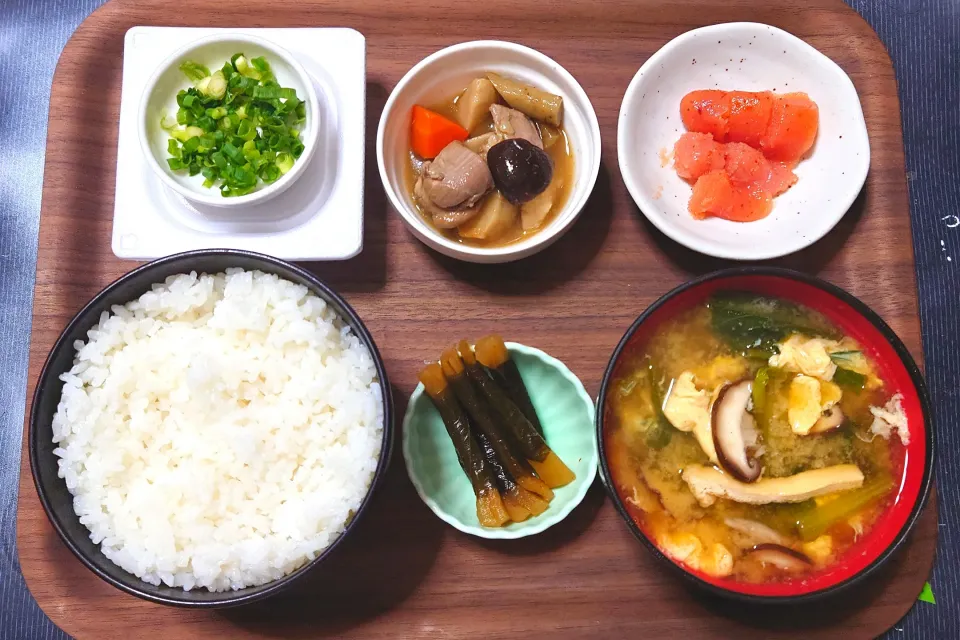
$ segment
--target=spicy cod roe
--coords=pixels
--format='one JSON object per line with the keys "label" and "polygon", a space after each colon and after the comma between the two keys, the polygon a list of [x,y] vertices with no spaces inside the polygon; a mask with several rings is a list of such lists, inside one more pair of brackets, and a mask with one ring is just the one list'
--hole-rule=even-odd
{"label": "spicy cod roe", "polygon": [[688,131],[681,136],[674,148],[675,167],[679,176],[695,186],[687,209],[699,220],[711,216],[742,222],[762,219],[772,211],[773,198],[790,188],[798,180],[792,170],[813,146],[818,130],[818,107],[805,93],[794,93],[779,95],[769,92],[704,90],[689,92],[681,101],[681,117]]}

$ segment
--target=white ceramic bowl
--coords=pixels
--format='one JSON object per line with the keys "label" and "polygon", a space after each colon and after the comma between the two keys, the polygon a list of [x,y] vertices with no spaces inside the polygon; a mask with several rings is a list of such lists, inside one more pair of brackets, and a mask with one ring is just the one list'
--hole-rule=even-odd
{"label": "white ceramic bowl", "polygon": [[[771,26],[754,23],[727,23],[693,30],[676,37],[647,60],[631,81],[622,102],[618,126],[618,157],[623,180],[642,213],[671,239],[702,253],[728,259],[755,260],[783,256],[810,245],[831,230],[851,206],[863,186],[869,167],[870,153],[867,132],[858,95],[849,77],[834,62],[795,36]],[[740,223],[714,218],[695,220],[687,210],[692,187],[677,176],[672,164],[663,161],[685,129],[680,119],[680,99],[691,90],[715,88],[730,90],[805,92],[818,104],[820,119],[818,136],[812,151],[795,169],[799,182],[774,200],[772,214],[759,221]]]}
{"label": "white ceramic bowl", "polygon": [[[571,226],[584,206],[594,186],[599,170],[601,143],[597,117],[589,98],[574,77],[555,61],[538,51],[513,43],[498,41],[474,41],[451,46],[430,55],[407,72],[390,95],[380,119],[377,136],[377,159],[382,182],[391,203],[417,238],[441,253],[462,260],[481,263],[496,263],[512,261],[531,255],[549,246]],[[415,104],[431,104],[445,99],[485,72],[495,72],[527,82],[545,90],[562,96],[564,103],[563,125],[572,146],[575,164],[574,184],[565,206],[544,229],[524,240],[504,247],[493,248],[469,246],[444,237],[434,229],[420,216],[405,185],[404,169],[409,157],[410,113]]]}
{"label": "white ceramic bowl", "polygon": [[[139,135],[140,145],[148,163],[164,184],[192,202],[211,206],[235,208],[263,202],[283,192],[301,175],[315,151],[320,128],[318,95],[313,81],[305,69],[284,49],[262,38],[243,34],[232,33],[205,37],[191,43],[171,54],[158,68],[148,82],[142,96],[139,109]],[[263,184],[250,194],[236,197],[222,197],[218,187],[204,188],[202,176],[190,176],[185,172],[172,172],[167,165],[167,142],[170,135],[159,126],[164,112],[170,118],[175,118],[178,108],[175,97],[179,91],[191,86],[190,82],[179,69],[180,63],[189,60],[205,65],[212,71],[219,69],[238,51],[250,58],[262,56],[268,61],[280,85],[295,89],[299,97],[305,101],[306,117],[300,133],[304,151],[291,170],[270,185]]]}

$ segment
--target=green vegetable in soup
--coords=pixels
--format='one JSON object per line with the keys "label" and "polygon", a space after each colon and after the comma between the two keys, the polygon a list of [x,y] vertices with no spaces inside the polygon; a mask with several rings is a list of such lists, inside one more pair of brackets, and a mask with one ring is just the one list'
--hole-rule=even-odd
{"label": "green vegetable in soup", "polygon": [[867,368],[866,358],[860,350],[835,351],[829,355],[831,359],[838,367],[843,367],[848,369],[858,371]]}
{"label": "green vegetable in soup", "polygon": [[889,493],[893,486],[890,476],[884,475],[875,479],[858,489],[842,493],[832,500],[821,506],[814,506],[808,509],[797,518],[797,529],[800,536],[804,541],[811,541],[823,534],[827,529],[836,523],[854,516],[858,513]]}
{"label": "green vegetable in soup", "polygon": [[767,384],[770,377],[770,367],[761,367],[756,373],[752,388],[752,399],[754,410],[754,414],[761,414],[765,411],[766,405]]}
{"label": "green vegetable in soup", "polygon": [[777,344],[793,333],[833,338],[837,336],[836,332],[825,325],[814,321],[809,314],[791,303],[744,292],[723,292],[714,295],[709,302],[713,331],[732,348],[751,358],[766,358],[778,352]]}
{"label": "green vegetable in soup", "polygon": [[673,435],[673,431],[669,426],[665,426],[662,422],[657,421],[653,423],[646,436],[646,443],[648,447],[655,450],[662,449],[670,443]]}
{"label": "green vegetable in soup", "polygon": [[661,386],[663,378],[661,373],[654,363],[652,359],[647,359],[649,375],[651,400],[654,408],[657,423],[661,429],[669,429],[673,427],[666,417],[663,411],[664,398],[661,392]]}
{"label": "green vegetable in soup", "polygon": [[855,391],[862,391],[865,387],[867,377],[862,374],[844,368],[838,367],[835,372],[833,379],[834,382],[842,387],[846,387]]}
{"label": "green vegetable in soup", "polygon": [[187,171],[191,176],[202,175],[207,189],[218,183],[222,196],[238,196],[250,193],[261,183],[270,184],[289,171],[305,149],[300,137],[300,127],[305,120],[305,105],[294,89],[282,87],[277,83],[268,62],[262,57],[249,59],[238,53],[220,69],[212,73],[203,65],[190,61],[181,64],[180,69],[194,85],[177,93],[178,110],[175,124],[164,116],[160,125],[170,134],[168,166],[174,171]]}

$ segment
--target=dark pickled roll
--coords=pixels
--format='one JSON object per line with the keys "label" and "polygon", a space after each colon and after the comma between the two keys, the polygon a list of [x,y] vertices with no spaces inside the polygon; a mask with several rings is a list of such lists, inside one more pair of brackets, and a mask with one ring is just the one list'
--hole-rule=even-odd
{"label": "dark pickled roll", "polygon": [[474,430],[473,435],[487,459],[489,466],[493,469],[495,478],[506,509],[512,521],[521,522],[533,516],[543,513],[549,506],[547,501],[535,494],[517,485],[513,479],[500,462],[492,445],[487,437],[478,430]]}
{"label": "dark pickled roll", "polygon": [[442,371],[460,404],[467,412],[473,425],[488,438],[498,458],[517,484],[547,500],[551,500],[553,496],[552,490],[534,471],[526,459],[516,456],[512,450],[506,433],[468,377],[462,359],[454,346],[442,352],[441,359]]}
{"label": "dark pickled roll", "polygon": [[446,380],[439,364],[434,363],[427,366],[419,376],[427,393],[440,415],[456,451],[459,463],[472,484],[477,500],[477,514],[481,525],[489,527],[499,527],[509,521],[510,517],[502,501],[493,467],[489,463],[486,455],[473,437],[469,418],[457,401]]}
{"label": "dark pickled roll", "polygon": [[551,449],[540,434],[501,388],[478,363],[475,354],[466,341],[462,341],[458,346],[469,378],[480,391],[508,431],[521,454],[526,457],[542,480],[550,487],[554,488],[566,485],[575,480],[575,475]]}
{"label": "dark pickled roll", "polygon": [[541,436],[543,435],[543,429],[536,411],[516,364],[510,356],[503,339],[496,334],[479,339],[476,344],[475,349],[477,360],[486,368]]}

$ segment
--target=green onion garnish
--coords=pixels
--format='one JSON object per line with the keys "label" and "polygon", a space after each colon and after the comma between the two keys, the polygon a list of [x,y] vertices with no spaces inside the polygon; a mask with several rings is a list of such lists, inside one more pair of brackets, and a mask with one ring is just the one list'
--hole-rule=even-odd
{"label": "green onion garnish", "polygon": [[259,182],[272,183],[291,170],[305,149],[299,133],[306,116],[305,105],[294,89],[282,87],[278,84],[268,62],[262,57],[249,59],[237,52],[222,68],[212,72],[205,66],[191,61],[183,62],[179,68],[195,86],[178,92],[177,99],[178,109],[175,121],[162,114],[160,126],[170,134],[167,165],[174,171],[186,171],[190,176],[202,175],[204,187],[210,188],[218,184],[223,197],[246,195],[255,190]]}

